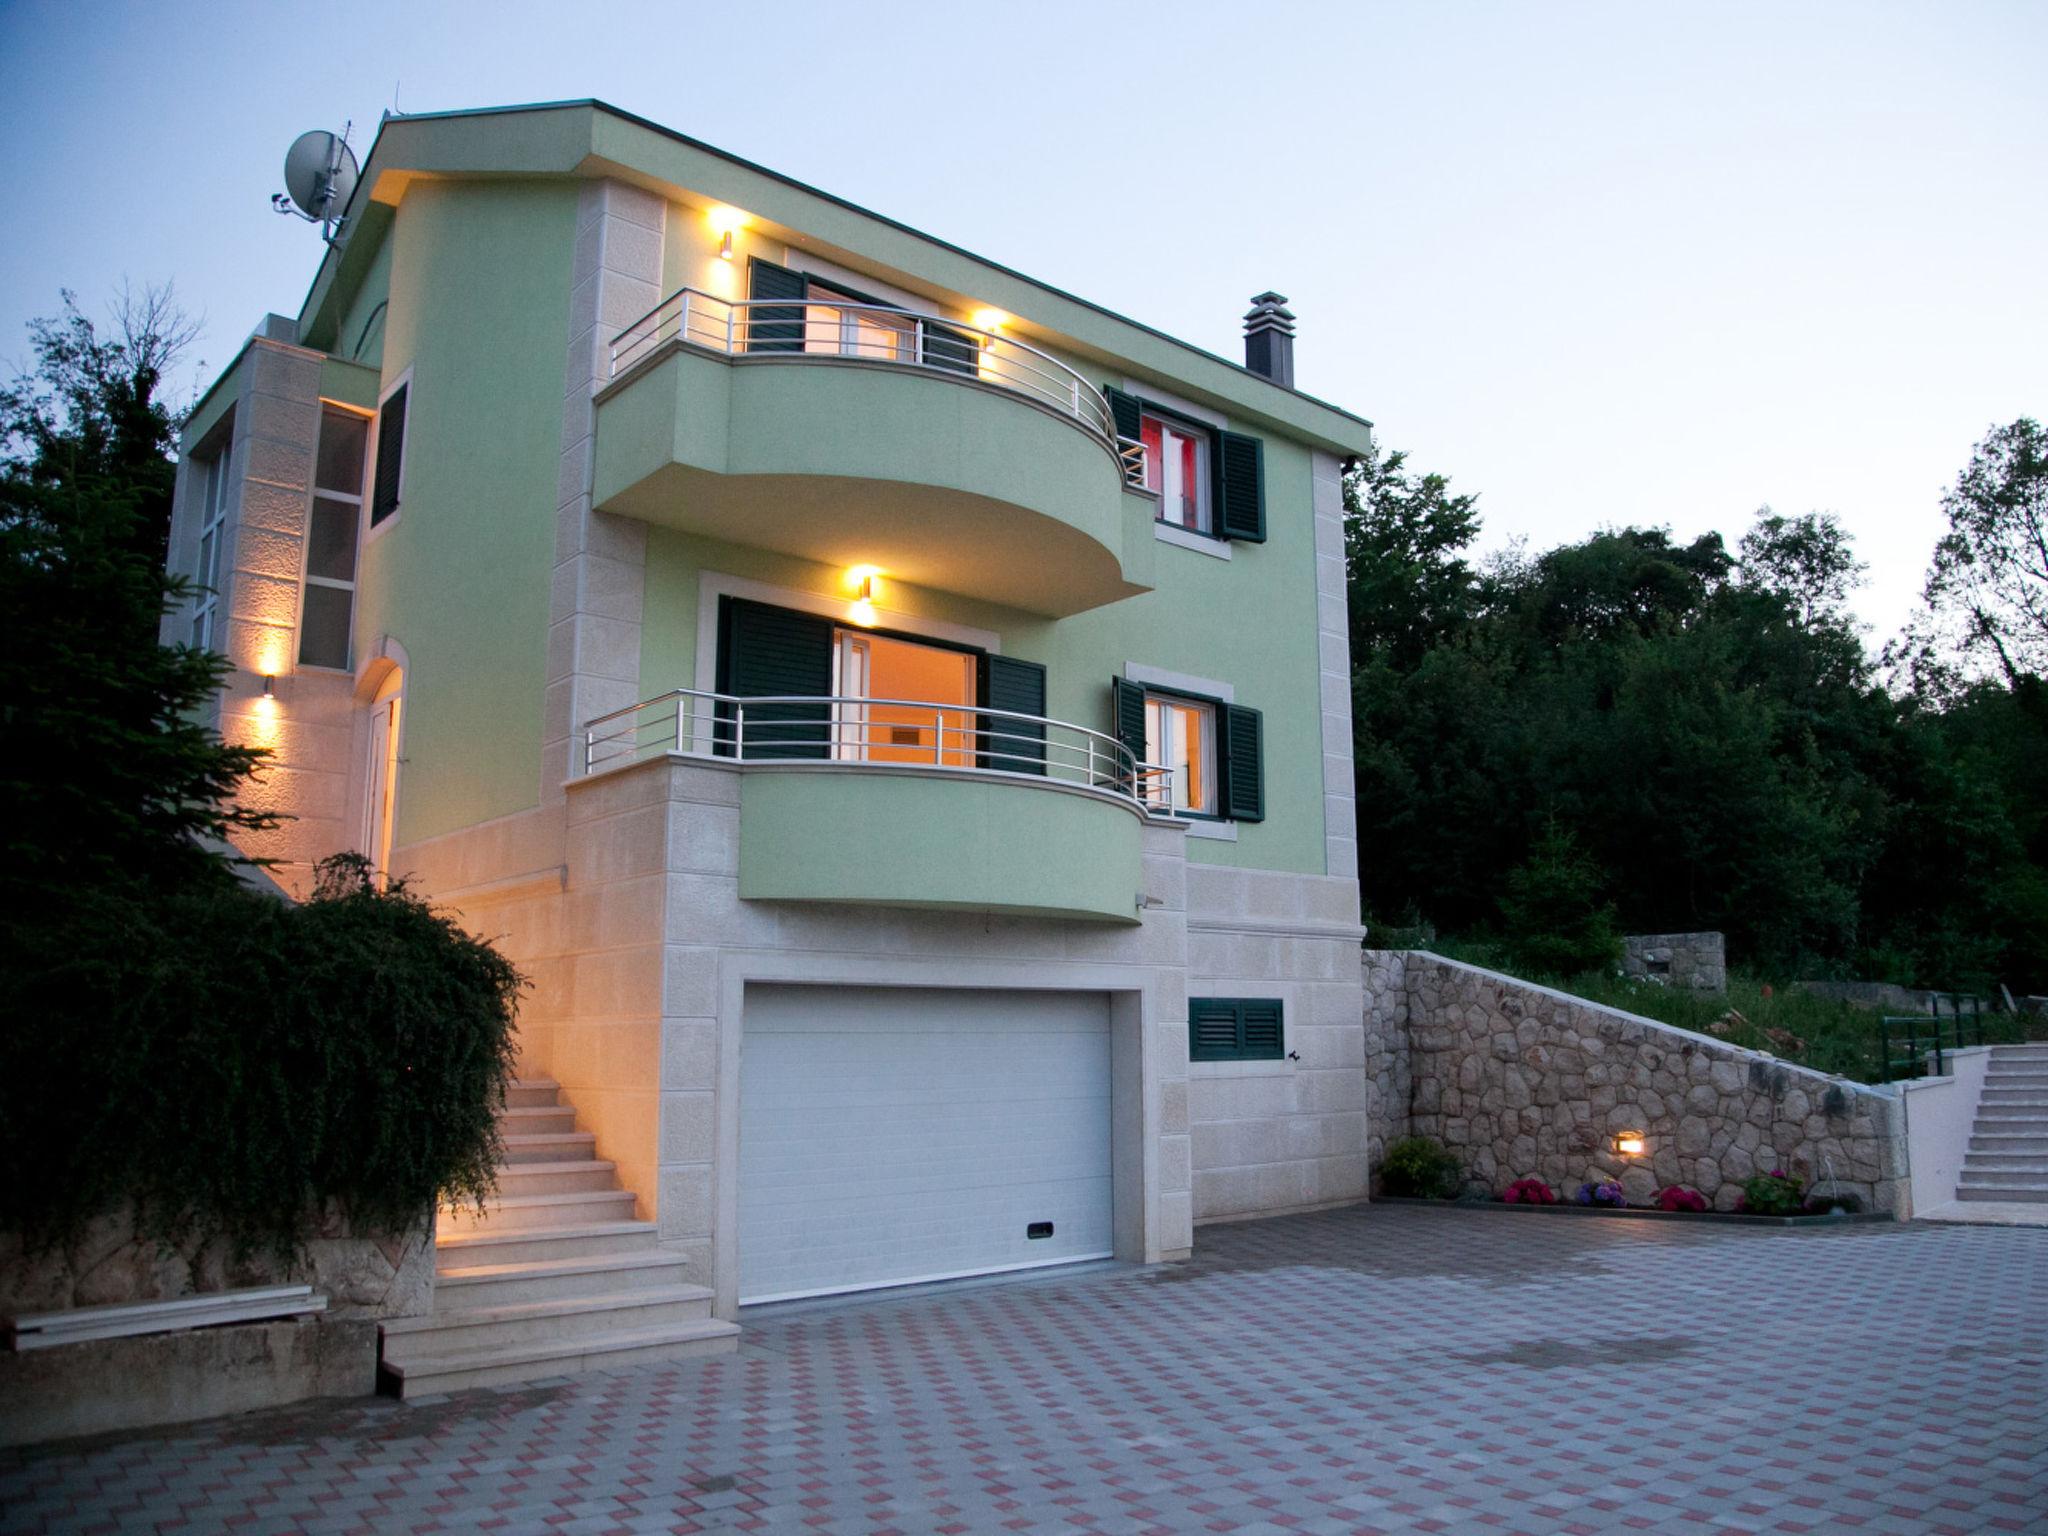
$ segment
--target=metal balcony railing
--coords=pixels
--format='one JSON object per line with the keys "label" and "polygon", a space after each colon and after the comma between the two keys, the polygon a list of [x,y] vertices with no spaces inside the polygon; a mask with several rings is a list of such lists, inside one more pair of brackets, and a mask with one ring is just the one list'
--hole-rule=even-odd
{"label": "metal balcony railing", "polygon": [[1027,776],[1108,794],[1155,813],[1170,812],[1172,772],[1164,766],[1140,762],[1124,743],[1105,733],[1053,719],[998,709],[921,700],[835,696],[741,696],[679,688],[592,720],[583,729],[583,770],[586,775],[660,753],[760,761],[803,761],[854,768],[888,766]]}
{"label": "metal balcony railing", "polygon": [[1139,442],[1118,435],[1103,392],[1071,367],[1016,338],[936,315],[879,305],[826,301],[732,300],[684,287],[620,332],[611,342],[608,378],[616,379],[672,341],[733,358],[798,361],[840,359],[916,368],[990,385],[1036,403],[1073,422],[1109,447],[1130,484],[1143,483],[1143,447]]}

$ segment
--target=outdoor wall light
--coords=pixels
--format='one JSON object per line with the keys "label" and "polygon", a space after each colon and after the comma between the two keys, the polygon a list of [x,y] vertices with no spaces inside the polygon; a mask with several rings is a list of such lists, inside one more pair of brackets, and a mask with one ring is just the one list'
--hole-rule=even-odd
{"label": "outdoor wall light", "polygon": [[728,229],[722,233],[718,254],[721,259],[731,261],[734,257],[734,236],[732,230]]}
{"label": "outdoor wall light", "polygon": [[274,683],[275,679],[274,674],[265,674],[263,678],[262,697],[269,699],[275,699]]}
{"label": "outdoor wall light", "polygon": [[879,568],[869,565],[851,567],[846,574],[845,581],[852,593],[850,616],[854,622],[864,627],[872,627],[876,621],[875,601],[878,590]]}
{"label": "outdoor wall light", "polygon": [[1626,1130],[1616,1133],[1613,1139],[1614,1150],[1625,1156],[1641,1156],[1646,1150],[1646,1138],[1643,1132],[1634,1130]]}

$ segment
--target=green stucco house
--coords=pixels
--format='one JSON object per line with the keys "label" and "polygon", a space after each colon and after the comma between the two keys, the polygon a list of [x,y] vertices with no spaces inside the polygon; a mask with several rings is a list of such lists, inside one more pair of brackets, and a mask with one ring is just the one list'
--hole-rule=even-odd
{"label": "green stucco house", "polygon": [[1273,293],[1253,300],[1242,364],[1212,355],[902,225],[600,103],[580,102],[387,118],[298,316],[268,316],[187,425],[170,558],[208,589],[165,628],[233,659],[220,728],[276,753],[258,793],[294,818],[260,844],[290,886],[327,853],[359,848],[500,943],[530,977],[501,1204],[484,1219],[443,1216],[434,1314],[386,1327],[385,1364],[412,1391],[731,1347],[747,1304],[1107,1257],[1149,1263],[1187,1255],[1205,1223],[1363,1199],[1367,1143],[1340,482],[1370,423],[1293,389],[1293,319]]}

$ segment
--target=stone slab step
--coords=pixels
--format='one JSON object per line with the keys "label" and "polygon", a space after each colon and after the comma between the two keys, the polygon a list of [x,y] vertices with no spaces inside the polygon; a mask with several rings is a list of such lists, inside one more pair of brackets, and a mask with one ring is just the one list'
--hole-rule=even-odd
{"label": "stone slab step", "polygon": [[584,1338],[438,1357],[423,1357],[390,1369],[402,1396],[503,1385],[589,1371],[641,1366],[703,1355],[727,1353],[737,1349],[741,1329],[736,1324],[708,1318],[692,1322],[590,1335]]}
{"label": "stone slab step", "polygon": [[592,1132],[570,1131],[546,1133],[511,1133],[501,1136],[506,1154],[502,1166],[529,1162],[563,1162],[595,1156],[595,1136]]}
{"label": "stone slab step", "polygon": [[686,1285],[686,1262],[670,1253],[655,1248],[617,1253],[599,1253],[521,1262],[459,1264],[436,1269],[435,1305],[451,1311],[477,1306],[497,1306],[583,1295],[616,1295],[643,1288]]}
{"label": "stone slab step", "polygon": [[384,1361],[398,1366],[413,1358],[440,1358],[530,1344],[545,1344],[598,1334],[633,1331],[709,1319],[712,1297],[708,1288],[687,1285],[646,1287],[615,1294],[582,1295],[516,1303],[443,1310],[439,1305],[428,1317],[391,1320],[382,1327]]}
{"label": "stone slab step", "polygon": [[2048,1126],[2044,1126],[2037,1134],[2008,1134],[1977,1132],[1969,1138],[1968,1153],[1999,1153],[2003,1152],[2033,1154],[2048,1157]]}
{"label": "stone slab step", "polygon": [[2048,1153],[2018,1151],[1980,1150],[1973,1148],[1966,1152],[1963,1168],[1966,1174],[1980,1169],[2022,1172],[2036,1175],[2044,1182],[2048,1182]]}
{"label": "stone slab step", "polygon": [[2023,1203],[2028,1204],[2048,1204],[2048,1186],[2030,1188],[1958,1182],[1957,1200]]}
{"label": "stone slab step", "polygon": [[513,1264],[654,1251],[659,1239],[654,1222],[622,1220],[549,1228],[507,1231],[488,1227],[448,1233],[437,1233],[437,1268],[487,1264]]}
{"label": "stone slab step", "polygon": [[557,1107],[559,1100],[559,1085],[551,1078],[519,1078],[508,1081],[506,1092],[506,1107]]}
{"label": "stone slab step", "polygon": [[2048,1173],[2027,1169],[1986,1168],[1966,1164],[1959,1178],[1959,1182],[1966,1182],[1973,1186],[2014,1188],[2035,1187],[2048,1191]]}
{"label": "stone slab step", "polygon": [[2005,1125],[2038,1125],[2048,1129],[2048,1111],[2025,1106],[1998,1104],[1980,1104],[1977,1119],[1979,1125],[1992,1121]]}
{"label": "stone slab step", "polygon": [[481,1216],[473,1206],[442,1210],[437,1214],[436,1235],[487,1228],[497,1231],[521,1231],[548,1227],[587,1225],[595,1222],[631,1220],[635,1213],[635,1197],[630,1190],[612,1190],[540,1195],[501,1195],[491,1200]]}
{"label": "stone slab step", "polygon": [[500,1193],[506,1196],[517,1196],[611,1190],[617,1187],[616,1165],[613,1161],[591,1158],[556,1162],[530,1162],[500,1165],[498,1172]]}
{"label": "stone slab step", "polygon": [[499,1111],[497,1116],[500,1133],[507,1136],[536,1133],[564,1133],[575,1131],[575,1111],[570,1105],[509,1107]]}
{"label": "stone slab step", "polygon": [[2009,1087],[2001,1086],[1987,1078],[1980,1097],[1980,1105],[1997,1104],[2026,1104],[2048,1111],[2048,1089],[2038,1089],[2030,1087]]}

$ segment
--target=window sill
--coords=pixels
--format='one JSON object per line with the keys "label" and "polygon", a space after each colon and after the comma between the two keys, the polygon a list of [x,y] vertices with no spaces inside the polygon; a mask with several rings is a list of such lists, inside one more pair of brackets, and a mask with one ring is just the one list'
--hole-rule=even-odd
{"label": "window sill", "polygon": [[1191,838],[1235,843],[1238,839],[1237,823],[1229,820],[1203,819],[1189,813],[1178,813],[1187,823],[1186,835]]}
{"label": "window sill", "polygon": [[1188,1068],[1190,1078],[1230,1078],[1291,1075],[1297,1065],[1284,1058],[1274,1059],[1228,1060],[1191,1060]]}
{"label": "window sill", "polygon": [[1184,529],[1169,523],[1154,520],[1154,534],[1158,541],[1227,561],[1233,558],[1229,541]]}

